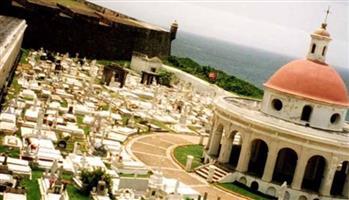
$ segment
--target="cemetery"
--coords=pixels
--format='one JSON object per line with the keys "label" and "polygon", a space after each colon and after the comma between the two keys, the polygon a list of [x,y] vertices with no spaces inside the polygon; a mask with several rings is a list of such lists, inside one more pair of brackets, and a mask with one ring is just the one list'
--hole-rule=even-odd
{"label": "cemetery", "polygon": [[[142,135],[166,132],[195,135],[202,138],[207,137],[209,128],[206,124],[212,116],[212,111],[208,106],[212,101],[211,97],[191,92],[191,85],[179,81],[171,87],[161,85],[159,81],[161,77],[148,66],[154,63],[159,66],[158,60],[150,59],[150,64],[146,65],[149,69],[141,69],[138,73],[128,66],[115,63],[103,65],[95,60],[87,60],[86,58],[72,57],[68,54],[53,53],[41,49],[37,51],[30,50],[23,61],[17,68],[14,79],[0,115],[1,147],[4,175],[0,178],[3,183],[4,199],[12,200],[16,196],[24,196],[23,199],[40,199],[49,200],[58,199],[62,200],[83,198],[102,199],[122,198],[126,199],[131,195],[133,199],[140,199],[147,196],[157,198],[181,199],[185,197],[196,199],[201,194],[175,179],[164,177],[161,168],[152,168],[139,161],[125,148],[125,144],[132,138]],[[112,181],[106,182],[102,177],[88,194],[78,193],[83,196],[73,194],[82,190],[85,186],[83,175],[87,171],[91,173],[100,170]],[[31,195],[25,195],[30,188]]]}

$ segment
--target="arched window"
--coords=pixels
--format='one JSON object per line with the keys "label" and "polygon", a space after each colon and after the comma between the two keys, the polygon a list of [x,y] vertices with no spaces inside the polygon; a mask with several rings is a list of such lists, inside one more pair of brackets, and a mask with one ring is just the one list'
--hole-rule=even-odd
{"label": "arched window", "polygon": [[259,186],[258,182],[254,181],[251,183],[251,187],[250,187],[253,191],[257,191]]}
{"label": "arched window", "polygon": [[337,124],[338,123],[340,119],[340,115],[337,113],[336,113],[332,115],[330,119],[330,122],[333,124]]}
{"label": "arched window", "polygon": [[298,156],[296,152],[293,149],[289,148],[282,148],[278,153],[276,162],[273,173],[273,181],[275,181],[279,183],[283,183],[285,181],[289,184],[293,183],[292,182],[295,171],[297,164]]}
{"label": "arched window", "polygon": [[331,195],[341,195],[345,196],[345,189],[346,177],[349,176],[349,161],[342,161],[337,167],[332,184],[331,191]]}
{"label": "arched window", "polygon": [[273,99],[272,102],[272,106],[276,111],[280,111],[282,109],[283,105],[282,101],[279,99]]}
{"label": "arched window", "polygon": [[319,190],[324,177],[324,172],[326,168],[326,160],[323,156],[317,155],[315,155],[308,160],[304,174],[302,184],[302,189],[310,190],[316,192],[320,191]]}
{"label": "arched window", "polygon": [[268,148],[267,143],[260,139],[254,139],[251,145],[251,150],[250,159],[248,167],[248,172],[254,176],[262,178],[264,170],[268,155]]}
{"label": "arched window", "polygon": [[302,121],[306,121],[308,122],[310,121],[310,117],[312,112],[312,107],[308,105],[307,105],[303,107],[302,116],[301,114],[301,119]]}
{"label": "arched window", "polygon": [[325,54],[326,48],[326,46],[323,47],[322,56],[326,55]]}
{"label": "arched window", "polygon": [[314,53],[316,48],[316,44],[314,43],[312,46],[311,53]]}

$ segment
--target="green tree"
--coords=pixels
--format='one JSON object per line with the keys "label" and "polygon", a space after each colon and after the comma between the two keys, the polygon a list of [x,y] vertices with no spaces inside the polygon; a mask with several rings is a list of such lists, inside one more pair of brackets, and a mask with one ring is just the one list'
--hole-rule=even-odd
{"label": "green tree", "polygon": [[81,173],[81,179],[83,187],[81,188],[81,192],[87,195],[89,195],[90,191],[95,187],[97,187],[98,183],[100,180],[104,180],[106,183],[107,187],[109,191],[109,195],[111,196],[112,181],[110,175],[108,175],[102,168],[98,168],[92,171],[84,169]]}

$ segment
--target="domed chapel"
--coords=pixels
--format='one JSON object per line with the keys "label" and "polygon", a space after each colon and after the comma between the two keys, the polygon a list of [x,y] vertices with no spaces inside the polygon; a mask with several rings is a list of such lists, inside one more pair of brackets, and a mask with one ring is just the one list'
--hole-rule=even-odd
{"label": "domed chapel", "polygon": [[305,59],[294,60],[278,69],[264,84],[264,96],[262,101],[258,101],[240,97],[229,97],[223,96],[216,98],[212,128],[208,143],[205,147],[204,157],[205,163],[214,163],[217,167],[230,171],[228,175],[220,178],[218,182],[238,182],[266,194],[276,197],[280,197],[280,191],[283,191],[283,199],[297,200],[334,199],[349,199],[349,193],[349,126],[345,119],[349,105],[348,91],[343,80],[333,67],[325,61],[332,35],[327,30],[326,18],[319,28],[312,33],[308,52]]}

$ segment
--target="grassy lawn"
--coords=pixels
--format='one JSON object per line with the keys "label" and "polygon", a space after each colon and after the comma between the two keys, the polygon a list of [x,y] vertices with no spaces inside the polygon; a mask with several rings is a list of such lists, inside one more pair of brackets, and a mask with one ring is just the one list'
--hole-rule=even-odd
{"label": "grassy lawn", "polygon": [[28,64],[28,61],[25,59],[28,57],[29,51],[28,49],[22,49],[24,48],[21,49],[22,55],[21,56],[20,63],[24,64]]}
{"label": "grassy lawn", "polygon": [[42,176],[43,171],[39,170],[33,170],[32,173],[32,180],[26,179],[22,180],[21,182],[21,186],[25,187],[25,188],[27,192],[27,200],[38,200],[41,198],[40,191],[38,183],[38,179]]}
{"label": "grassy lawn", "polygon": [[11,91],[13,92],[8,94],[8,99],[10,100],[17,96],[18,96],[19,92],[20,94],[21,87],[18,83],[18,79],[17,75],[15,75],[12,81],[9,91]]}
{"label": "grassy lawn", "polygon": [[60,102],[61,107],[63,107],[67,108],[68,107],[68,103],[64,98],[62,102]]}
{"label": "grassy lawn", "polygon": [[232,183],[216,183],[216,185],[220,186],[226,189],[250,198],[258,200],[270,200],[275,198],[270,198],[266,196],[261,194],[257,194],[253,192],[249,191],[242,187],[236,184]]}
{"label": "grassy lawn", "polygon": [[91,197],[87,196],[79,191],[73,184],[72,185],[73,181],[72,178],[74,177],[70,174],[67,174],[63,173],[62,177],[67,180],[70,180],[71,182],[71,184],[68,184],[67,186],[67,190],[69,197],[70,200],[89,200],[90,198]]}
{"label": "grassy lawn", "polygon": [[177,161],[178,161],[184,166],[186,165],[187,155],[191,155],[195,157],[194,158],[192,165],[192,169],[193,169],[201,165],[202,165],[201,159],[203,152],[203,146],[201,145],[186,145],[175,148],[174,152],[174,155]]}
{"label": "grassy lawn", "polygon": [[167,132],[172,132],[174,131],[170,128],[169,127],[166,123],[153,119],[150,119],[149,121],[150,123],[155,125],[159,127],[164,130],[169,131]]}
{"label": "grassy lawn", "polygon": [[0,146],[0,153],[7,153],[8,156],[11,157],[15,158],[19,158],[20,152],[18,148],[14,148],[1,145]]}
{"label": "grassy lawn", "polygon": [[84,124],[83,121],[84,116],[82,115],[76,115],[77,119],[77,123],[79,127],[80,128],[84,130],[85,135],[89,135],[90,131],[90,125]]}
{"label": "grassy lawn", "polygon": [[[27,192],[27,200],[39,200],[41,197],[38,181],[38,179],[42,177],[43,170],[36,169],[38,170],[32,170],[32,180],[27,179],[23,179],[21,182],[21,186],[25,188]],[[67,184],[67,189],[69,197],[70,200],[88,200],[91,198],[90,197],[83,194],[72,184]],[[71,180],[72,176],[73,175],[63,174],[63,178],[69,180]],[[0,196],[0,200],[1,200],[2,196]]]}
{"label": "grassy lawn", "polygon": [[70,200],[90,200],[90,197],[83,194],[74,186],[72,184],[68,184],[70,185],[67,185],[67,189],[69,197]]}
{"label": "grassy lawn", "polygon": [[[144,178],[149,178],[152,174],[152,172],[150,171],[146,174],[137,174],[137,177]],[[133,177],[136,175],[134,174],[129,174],[119,173],[119,176],[122,177]]]}
{"label": "grassy lawn", "polygon": [[108,65],[117,64],[121,66],[122,67],[130,68],[130,61],[124,60],[97,60],[97,63],[103,65]]}

